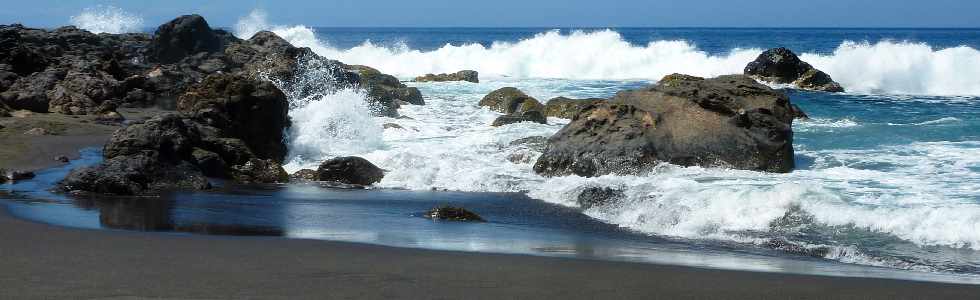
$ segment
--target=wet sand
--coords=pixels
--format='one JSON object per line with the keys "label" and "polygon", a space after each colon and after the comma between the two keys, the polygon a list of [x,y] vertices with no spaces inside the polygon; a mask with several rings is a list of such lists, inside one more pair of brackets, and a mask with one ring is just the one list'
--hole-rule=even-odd
{"label": "wet sand", "polygon": [[252,237],[230,237],[73,229],[35,223],[14,218],[2,211],[0,218],[0,299],[100,298],[123,299],[144,297],[158,299],[327,299],[346,298],[483,299],[519,298],[604,299],[628,298],[653,299],[976,299],[980,296],[980,286],[854,278],[844,278],[713,270],[685,267],[524,256],[434,251],[308,240]]}
{"label": "wet sand", "polygon": [[[120,125],[102,124],[96,121],[93,115],[72,116],[59,114],[43,114],[20,111],[14,113],[15,117],[6,117],[0,118],[0,163],[0,169],[28,171],[34,171],[64,164],[54,159],[62,155],[74,160],[79,156],[78,151],[83,148],[100,146],[106,142],[111,134],[121,127]],[[120,109],[117,111],[129,120],[139,120],[163,111],[155,109]],[[44,133],[40,135],[36,128],[42,128]]]}

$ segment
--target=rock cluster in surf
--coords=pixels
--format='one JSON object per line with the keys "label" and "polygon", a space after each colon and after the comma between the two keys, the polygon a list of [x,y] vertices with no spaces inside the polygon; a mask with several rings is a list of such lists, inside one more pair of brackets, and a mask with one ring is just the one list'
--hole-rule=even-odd
{"label": "rock cluster in surf", "polygon": [[793,105],[785,94],[758,83],[750,77],[742,75],[730,75],[707,79],[691,76],[675,74],[666,77],[657,84],[637,90],[621,92],[607,102],[590,105],[573,118],[571,122],[549,139],[547,147],[534,166],[534,171],[545,176],[575,175],[589,177],[611,174],[643,174],[662,162],[686,166],[722,167],[773,172],[790,172],[794,167],[791,124],[795,116]]}
{"label": "rock cluster in surf", "polygon": [[455,73],[445,74],[427,74],[423,76],[416,77],[413,81],[418,82],[439,82],[460,81],[464,81],[474,83],[479,83],[479,74],[477,71],[469,70],[464,70]]}
{"label": "rock cluster in surf", "polygon": [[766,51],[759,55],[757,59],[747,65],[744,71],[744,75],[749,75],[759,80],[781,84],[792,84],[802,89],[829,92],[845,92],[840,84],[836,82],[827,74],[815,68],[808,63],[801,60],[797,55],[787,48],[774,48]]}
{"label": "rock cluster in surf", "polygon": [[492,125],[496,127],[515,123],[526,122],[533,122],[542,124],[546,124],[547,120],[543,112],[544,106],[539,101],[516,88],[510,87],[504,87],[488,94],[479,102],[479,106],[486,107],[497,112],[506,114],[497,118]]}

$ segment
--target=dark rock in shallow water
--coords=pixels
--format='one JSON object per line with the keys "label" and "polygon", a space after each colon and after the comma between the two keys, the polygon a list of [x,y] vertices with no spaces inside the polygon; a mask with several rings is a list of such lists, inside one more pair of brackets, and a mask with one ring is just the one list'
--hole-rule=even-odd
{"label": "dark rock in shallow water", "polygon": [[793,254],[818,258],[824,258],[829,254],[831,249],[824,246],[812,247],[808,247],[793,243],[783,239],[772,239],[766,242],[765,247],[775,250],[777,250]]}
{"label": "dark rock in shallow water", "polygon": [[261,158],[282,162],[286,156],[285,133],[282,129],[290,126],[290,120],[288,115],[289,105],[285,95],[270,82],[247,78],[239,75],[223,74],[216,74],[208,77],[200,84],[190,89],[178,99],[177,110],[211,126],[221,129],[226,136],[235,137],[245,141],[254,154]]}
{"label": "dark rock in shallow water", "polygon": [[487,107],[494,111],[506,114],[522,113],[530,110],[540,111],[544,111],[544,106],[537,100],[527,95],[518,89],[511,87],[506,87],[494,91],[490,93],[479,102],[479,106]]}
{"label": "dark rock in shallow water", "polygon": [[253,158],[243,164],[237,165],[232,167],[233,171],[231,173],[234,180],[243,183],[285,183],[289,182],[289,174],[277,163],[273,161]]}
{"label": "dark rock in shallow water", "polygon": [[338,157],[326,161],[321,164],[317,170],[319,181],[329,181],[349,184],[366,185],[370,185],[381,181],[384,176],[384,171],[365,159],[358,157]]}
{"label": "dark rock in shallow water", "polygon": [[594,98],[584,99],[574,99],[563,97],[559,97],[548,100],[544,107],[544,112],[546,117],[554,117],[567,119],[571,119],[578,115],[582,109],[596,105],[608,101],[605,99]]}
{"label": "dark rock in shallow water", "polygon": [[203,17],[195,14],[181,16],[169,22],[159,26],[155,33],[152,41],[149,46],[149,55],[156,61],[164,63],[175,63],[188,56],[202,52],[212,53],[221,51],[224,42],[217,32],[211,29]]}
{"label": "dark rock in shallow water", "polygon": [[0,182],[11,181],[18,181],[31,179],[35,177],[35,173],[28,171],[11,171],[0,169]]}
{"label": "dark rock in shallow water", "polygon": [[417,88],[406,86],[393,76],[382,73],[376,69],[365,66],[354,65],[348,67],[358,73],[359,83],[362,88],[366,89],[370,98],[377,102],[378,106],[379,114],[383,116],[397,117],[397,111],[394,110],[398,108],[397,101],[401,101],[415,105],[424,105],[425,103],[421,93]]}
{"label": "dark rock in shallow water", "polygon": [[490,93],[479,102],[479,106],[487,107],[494,111],[507,114],[497,118],[492,125],[496,127],[521,122],[534,122],[543,124],[547,124],[547,120],[543,112],[544,106],[540,102],[517,89],[512,87],[506,87],[494,91]]}
{"label": "dark rock in shallow water", "polygon": [[477,71],[469,70],[464,70],[455,73],[447,74],[427,74],[423,76],[416,77],[414,80],[416,82],[436,82],[459,81],[465,81],[475,83],[479,83],[479,76]]}
{"label": "dark rock in shallow water", "polygon": [[801,60],[797,55],[787,48],[774,48],[766,51],[759,55],[757,59],[746,66],[744,73],[760,80],[783,84],[793,84],[802,89],[830,92],[844,92],[844,89],[827,74],[821,71],[816,69],[809,64]]}
{"label": "dark rock in shallow water", "polygon": [[448,206],[434,208],[427,212],[423,217],[434,220],[458,221],[465,222],[487,222],[483,218],[476,214],[463,208],[460,208]]}
{"label": "dark rock in shallow water", "polygon": [[590,177],[608,174],[636,174],[649,171],[661,161],[685,166],[726,167],[740,169],[776,172],[790,172],[794,167],[791,126],[794,116],[789,98],[784,94],[756,82],[747,76],[735,75],[706,79],[683,75],[669,75],[656,85],[633,91],[620,92],[610,101],[589,108],[551,138],[547,148],[534,166],[535,172],[546,176],[576,175]]}
{"label": "dark rock in shallow water", "polygon": [[622,191],[606,187],[591,187],[584,190],[578,195],[577,200],[578,205],[583,209],[587,209],[598,206],[602,206],[621,199],[625,198],[625,195]]}
{"label": "dark rock in shallow water", "polygon": [[528,111],[518,114],[517,113],[508,115],[501,116],[494,120],[491,126],[497,127],[516,123],[527,122],[531,122],[543,124],[547,124],[547,120],[543,114],[539,111]]}
{"label": "dark rock in shallow water", "polygon": [[159,152],[147,150],[140,153],[109,158],[100,164],[95,166],[75,169],[61,182],[62,189],[70,192],[87,192],[103,194],[126,195],[136,195],[173,189],[180,189],[201,190],[210,188],[210,184],[200,169],[186,162],[161,158]]}
{"label": "dark rock in shallow water", "polygon": [[307,169],[303,169],[289,175],[292,182],[301,182],[305,181],[308,182],[319,181],[319,173],[315,170]]}

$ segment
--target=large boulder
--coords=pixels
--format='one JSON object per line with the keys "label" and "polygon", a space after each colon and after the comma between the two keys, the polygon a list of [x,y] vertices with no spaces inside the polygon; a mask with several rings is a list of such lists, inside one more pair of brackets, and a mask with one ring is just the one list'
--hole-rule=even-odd
{"label": "large boulder", "polygon": [[589,177],[611,174],[643,174],[662,162],[686,166],[720,167],[775,172],[790,172],[794,167],[791,124],[794,118],[794,111],[788,97],[783,93],[758,83],[748,76],[738,75],[723,76],[709,79],[676,74],[665,77],[659,84],[637,90],[620,92],[607,103],[601,103],[584,109],[565,127],[550,138],[548,146],[535,165],[534,172],[547,176],[575,175]]}
{"label": "large boulder", "polygon": [[539,101],[527,95],[518,89],[511,87],[504,87],[490,93],[481,100],[478,105],[489,108],[494,111],[506,114],[497,118],[491,125],[495,127],[516,123],[525,122],[534,122],[542,124],[547,124],[547,119],[543,111],[546,108]]}
{"label": "large boulder", "polygon": [[199,169],[187,162],[162,159],[159,152],[148,150],[138,153],[110,158],[95,166],[81,168],[73,170],[61,183],[61,188],[66,191],[121,195],[135,195],[177,189],[201,190],[211,188],[210,184]]}
{"label": "large boulder", "polygon": [[379,182],[384,178],[384,171],[365,159],[358,157],[338,157],[326,161],[321,164],[317,171],[319,181],[337,182],[346,184],[369,185]]}
{"label": "large boulder", "polygon": [[582,109],[607,101],[607,99],[592,98],[586,99],[574,99],[563,97],[558,97],[548,100],[544,107],[544,113],[546,117],[554,117],[566,119],[570,119],[577,115]]}
{"label": "large boulder", "polygon": [[54,88],[67,74],[64,70],[58,69],[49,69],[42,72],[35,73],[18,79],[4,92],[0,94],[0,99],[13,109],[45,113],[49,111],[50,99],[48,95]]}
{"label": "large boulder", "polygon": [[445,74],[427,74],[423,76],[416,77],[414,80],[416,82],[440,82],[459,81],[463,81],[475,83],[479,83],[479,74],[477,71],[469,70],[464,70],[455,73]]}
{"label": "large boulder", "polygon": [[181,16],[158,27],[149,46],[149,55],[156,61],[163,63],[175,63],[188,56],[202,52],[211,53],[222,51],[224,41],[219,34],[212,30],[205,19],[199,15],[194,14]]}
{"label": "large boulder", "polygon": [[104,162],[95,166],[74,171],[61,183],[64,190],[131,195],[159,192],[170,189],[204,189],[210,187],[206,177],[226,178],[241,183],[276,183],[288,181],[288,175],[280,164],[285,155],[283,132],[289,124],[285,95],[270,83],[231,74],[212,75],[181,97],[178,105],[180,113],[167,113],[142,121],[135,122],[113,134],[103,149]]}
{"label": "large boulder", "polygon": [[774,48],[766,51],[759,55],[756,60],[752,61],[745,67],[744,74],[749,75],[760,80],[782,84],[793,84],[802,89],[830,92],[844,92],[844,89],[827,74],[814,68],[810,64],[803,61],[794,53],[790,50],[786,48]]}
{"label": "large boulder", "polygon": [[414,87],[408,87],[402,83],[394,76],[382,73],[378,70],[370,67],[358,65],[352,65],[347,67],[358,75],[358,85],[366,90],[370,99],[375,103],[374,108],[379,115],[393,117],[397,116],[397,109],[400,102],[416,105],[424,105],[424,100],[420,91]]}
{"label": "large boulder", "polygon": [[488,94],[477,104],[482,107],[487,107],[494,111],[506,114],[522,113],[530,110],[543,111],[545,106],[534,98],[527,95],[519,89],[512,87],[504,87]]}
{"label": "large boulder", "polygon": [[282,162],[287,154],[284,129],[291,125],[288,114],[289,104],[285,95],[272,83],[233,74],[215,74],[208,77],[200,84],[188,90],[177,102],[177,110],[189,116],[193,116],[204,123],[222,130],[225,136],[241,138],[258,157]]}
{"label": "large boulder", "polygon": [[57,83],[47,94],[50,101],[48,110],[52,112],[73,115],[90,114],[98,112],[102,103],[108,100],[119,100],[125,96],[123,84],[107,73],[102,71],[86,72],[70,71],[61,82]]}

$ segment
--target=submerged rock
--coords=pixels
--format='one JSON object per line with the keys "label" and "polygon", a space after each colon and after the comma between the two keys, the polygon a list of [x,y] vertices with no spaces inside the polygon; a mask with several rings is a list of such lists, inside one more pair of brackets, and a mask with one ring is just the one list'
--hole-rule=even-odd
{"label": "submerged rock", "polygon": [[379,182],[384,178],[384,171],[365,159],[358,157],[338,157],[326,161],[321,164],[317,171],[319,181],[328,181],[348,184],[369,185]]}
{"label": "submerged rock", "polygon": [[448,206],[434,208],[428,211],[423,217],[434,220],[458,221],[465,222],[487,222],[477,214],[463,208]]}
{"label": "submerged rock", "polygon": [[319,181],[319,173],[315,170],[307,169],[303,169],[289,175],[292,182],[300,182],[307,181],[305,182]]}
{"label": "submerged rock", "polygon": [[460,81],[465,81],[475,83],[479,83],[479,76],[477,71],[469,70],[464,70],[455,73],[447,74],[427,74],[423,76],[416,77],[414,80],[416,82],[437,82]]}
{"label": "submerged rock", "polygon": [[554,117],[566,119],[571,119],[578,115],[582,109],[607,101],[606,99],[593,98],[585,99],[574,99],[563,97],[558,97],[547,101],[544,107],[544,112],[546,117]]}
{"label": "submerged rock", "polygon": [[593,207],[602,206],[625,198],[625,194],[619,190],[606,187],[590,187],[582,191],[577,197],[577,202],[580,207],[584,209],[588,209]]}
{"label": "submerged rock", "polygon": [[647,172],[662,161],[684,166],[722,167],[773,172],[789,172],[794,168],[793,135],[791,126],[794,116],[792,105],[786,95],[756,82],[748,76],[732,75],[708,79],[676,74],[667,76],[658,84],[637,90],[621,92],[607,103],[601,103],[587,108],[550,139],[547,147],[534,166],[535,173],[547,176],[577,175],[587,177],[609,174],[637,174]]}
{"label": "submerged rock", "polygon": [[809,64],[801,60],[797,55],[787,48],[774,48],[766,51],[759,55],[755,61],[751,62],[745,67],[744,74],[749,75],[757,79],[769,82],[784,84],[793,84],[802,89],[830,92],[845,92],[839,83],[835,82],[828,74],[816,69]]}
{"label": "submerged rock", "polygon": [[521,113],[517,113],[501,116],[494,120],[491,126],[497,127],[516,123],[527,122],[532,122],[542,124],[547,124],[547,118],[539,111],[533,110]]}

